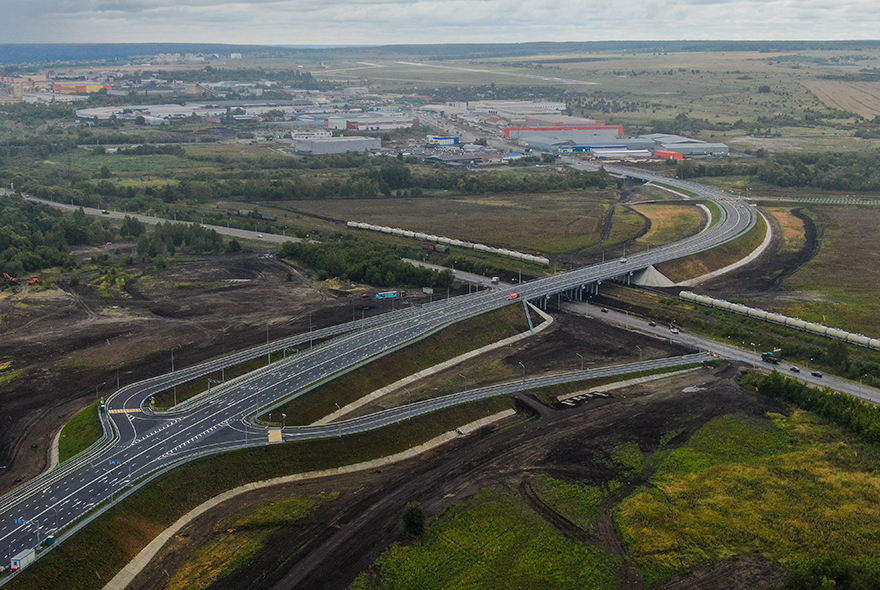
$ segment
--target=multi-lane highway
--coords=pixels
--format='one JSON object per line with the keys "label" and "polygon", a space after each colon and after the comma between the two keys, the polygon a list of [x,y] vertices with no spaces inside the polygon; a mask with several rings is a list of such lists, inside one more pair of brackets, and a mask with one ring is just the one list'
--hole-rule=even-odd
{"label": "multi-lane highway", "polygon": [[[71,527],[86,514],[154,474],[198,456],[267,442],[266,430],[247,420],[259,409],[265,411],[348,370],[400,348],[451,323],[526,299],[534,300],[633,273],[650,265],[695,253],[726,242],[748,231],[756,221],[752,207],[719,191],[617,167],[612,172],[672,184],[716,201],[722,216],[707,230],[677,243],[608,262],[536,280],[399,310],[390,314],[294,337],[125,387],[108,399],[104,419],[107,438],[89,451],[0,498],[0,542],[11,554],[34,545],[48,533]],[[215,387],[211,392],[166,412],[153,412],[148,400],[158,392],[241,361],[315,339],[333,337],[322,344],[290,356],[266,368]],[[356,432],[437,408],[433,404],[462,403],[465,395],[412,406],[371,418],[311,429],[287,429],[283,438],[288,440],[330,432]]]}

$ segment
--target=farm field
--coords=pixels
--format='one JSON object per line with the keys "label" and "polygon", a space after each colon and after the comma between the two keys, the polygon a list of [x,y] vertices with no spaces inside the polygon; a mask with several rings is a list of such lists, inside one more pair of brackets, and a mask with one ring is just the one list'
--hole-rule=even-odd
{"label": "farm field", "polygon": [[857,82],[830,80],[810,80],[802,83],[808,88],[825,104],[831,107],[857,113],[868,120],[880,115],[880,82]]}
{"label": "farm field", "polygon": [[516,193],[493,196],[454,196],[442,198],[299,201],[276,205],[312,215],[321,215],[344,221],[356,221],[400,228],[525,251],[549,254],[569,254],[584,249],[592,250],[636,238],[644,229],[644,220],[639,216],[622,208],[616,208],[609,228],[605,227],[609,207],[617,200],[613,191],[591,191],[585,192],[532,194]]}

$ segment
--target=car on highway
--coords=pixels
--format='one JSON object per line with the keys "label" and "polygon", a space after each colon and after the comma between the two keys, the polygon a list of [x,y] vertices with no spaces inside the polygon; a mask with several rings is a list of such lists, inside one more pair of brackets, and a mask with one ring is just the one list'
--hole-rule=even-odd
{"label": "car on highway", "polygon": [[800,372],[799,368],[794,366],[791,366],[789,370],[796,373]]}
{"label": "car on highway", "polygon": [[624,264],[628,261],[627,260],[626,258],[622,258],[621,260],[620,258],[620,263],[623,264]]}
{"label": "car on highway", "polygon": [[823,376],[823,374],[821,372],[817,371],[812,371],[811,374],[812,375],[818,378],[822,378]]}
{"label": "car on highway", "polygon": [[673,334],[679,334],[680,332],[680,330],[676,327],[672,326],[674,327],[670,327],[670,332]]}
{"label": "car on highway", "polygon": [[649,321],[648,324],[651,327],[655,327],[657,325],[656,322],[652,321]]}
{"label": "car on highway", "polygon": [[110,214],[109,210],[108,210],[105,209],[100,212],[104,215],[108,215]]}
{"label": "car on highway", "polygon": [[609,313],[609,310],[606,308],[602,308],[599,310],[603,313]]}
{"label": "car on highway", "polygon": [[510,300],[514,300],[519,298],[519,294],[515,293],[509,295],[507,299]]}

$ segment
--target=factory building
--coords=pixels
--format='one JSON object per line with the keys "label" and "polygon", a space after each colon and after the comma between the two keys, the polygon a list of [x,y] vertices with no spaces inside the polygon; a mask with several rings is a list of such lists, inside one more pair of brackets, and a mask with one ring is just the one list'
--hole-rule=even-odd
{"label": "factory building", "polygon": [[334,138],[319,138],[296,141],[296,153],[303,155],[318,155],[337,154],[349,152],[358,152],[378,150],[382,147],[380,138],[362,137],[336,137]]}
{"label": "factory building", "polygon": [[467,103],[468,110],[481,115],[495,115],[508,121],[515,122],[525,121],[527,117],[561,112],[566,110],[566,104],[559,102],[535,101],[482,100]]}
{"label": "factory building", "polygon": [[385,131],[418,126],[420,123],[419,119],[399,114],[391,115],[371,114],[367,115],[340,115],[328,116],[326,119],[326,126],[331,129],[358,131]]}
{"label": "factory building", "polygon": [[652,141],[654,144],[653,151],[680,153],[684,156],[697,156],[701,155],[724,156],[729,155],[729,148],[726,144],[720,143],[710,143],[695,139],[671,134],[654,133],[640,136],[642,138]]}
{"label": "factory building", "polygon": [[517,140],[532,146],[539,144],[552,144],[561,145],[568,143],[569,147],[580,146],[604,145],[619,146],[618,140],[624,135],[623,127],[607,125],[602,121],[552,114],[548,116],[533,116],[526,118],[524,126],[514,126],[503,128],[504,139]]}
{"label": "factory building", "polygon": [[333,137],[331,131],[320,129],[310,129],[308,130],[295,130],[291,132],[291,138],[295,141],[302,141],[316,139],[325,139]]}
{"label": "factory building", "polygon": [[69,83],[52,83],[52,91],[56,93],[67,94],[90,94],[99,92],[103,90],[109,91],[112,90],[112,85],[106,84],[101,84],[94,82],[73,82]]}
{"label": "factory building", "polygon": [[457,136],[448,136],[426,135],[426,144],[434,146],[457,146],[460,142],[460,138]]}

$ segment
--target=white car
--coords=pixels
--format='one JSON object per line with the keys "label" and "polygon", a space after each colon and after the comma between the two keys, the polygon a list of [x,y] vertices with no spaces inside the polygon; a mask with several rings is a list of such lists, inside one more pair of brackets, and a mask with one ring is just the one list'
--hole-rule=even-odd
{"label": "white car", "polygon": [[679,334],[680,332],[680,330],[678,328],[674,327],[670,327],[670,332],[673,334]]}

